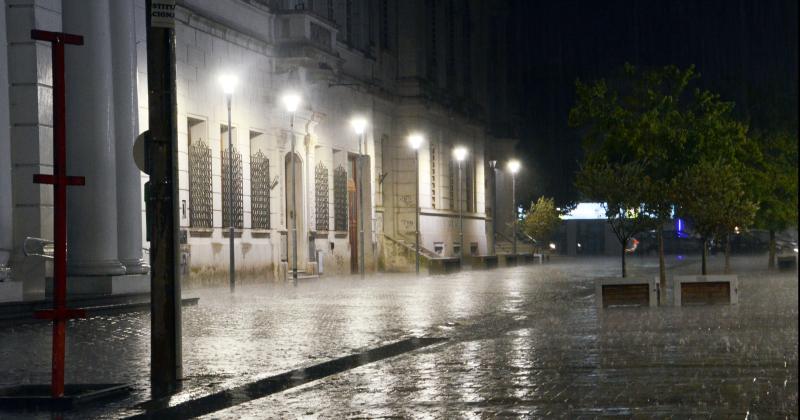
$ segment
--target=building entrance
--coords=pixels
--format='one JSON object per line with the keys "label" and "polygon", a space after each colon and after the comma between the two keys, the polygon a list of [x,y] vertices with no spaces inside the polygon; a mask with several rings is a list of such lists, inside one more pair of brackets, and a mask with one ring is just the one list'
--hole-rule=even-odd
{"label": "building entrance", "polygon": [[292,154],[286,154],[285,159],[285,175],[284,179],[285,203],[285,220],[287,232],[287,254],[289,267],[288,268],[291,272],[294,252],[295,248],[293,244],[294,239],[292,233],[292,220],[296,219],[297,235],[297,265],[298,271],[304,271],[307,259],[306,250],[304,246],[306,233],[304,220],[303,169],[303,164],[297,154],[293,156],[295,161],[294,176],[294,189],[295,203],[293,207],[292,198]]}

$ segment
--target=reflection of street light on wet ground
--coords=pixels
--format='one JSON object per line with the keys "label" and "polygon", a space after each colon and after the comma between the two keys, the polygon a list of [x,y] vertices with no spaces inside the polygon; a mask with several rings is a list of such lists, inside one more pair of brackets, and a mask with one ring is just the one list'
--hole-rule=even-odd
{"label": "reflection of street light on wet ground", "polygon": [[[358,136],[359,150],[356,183],[357,181],[358,206],[359,218],[358,216],[359,232],[359,255],[360,253],[359,269],[362,279],[365,275],[365,256],[364,219],[365,215],[364,210],[363,187],[362,176],[363,178],[363,160],[362,145],[364,137],[364,133],[367,125],[367,121],[364,117],[356,116],[351,121],[351,125]],[[366,149],[365,144],[363,149]]]}
{"label": "reflection of street light on wet ground", "polygon": [[233,159],[232,136],[232,118],[231,109],[232,95],[238,82],[237,78],[232,75],[225,74],[220,76],[218,80],[221,85],[226,98],[228,122],[227,128],[228,134],[228,199],[229,229],[229,279],[230,291],[234,293],[235,287],[235,272],[234,249],[234,221],[233,198]]}
{"label": "reflection of street light on wet ground", "polygon": [[419,149],[424,141],[424,137],[420,134],[414,133],[408,136],[408,140],[410,147],[414,150],[415,156],[415,235],[415,266],[416,274],[419,275],[420,265],[420,238],[419,227],[420,219],[419,196]]}
{"label": "reflection of street light on wet ground", "polygon": [[515,159],[508,162],[507,166],[512,176],[512,209],[514,209],[513,228],[513,236],[512,234],[513,242],[512,251],[515,258],[517,254],[517,222],[518,216],[516,211],[515,190],[515,185],[516,173],[520,170],[521,166],[520,162]]}
{"label": "reflection of street light on wet ground", "polygon": [[458,163],[458,195],[459,217],[460,236],[459,243],[459,265],[463,266],[464,243],[463,234],[463,206],[462,187],[461,183],[462,177],[462,163],[468,154],[468,150],[462,146],[458,146],[453,150],[453,154]]}
{"label": "reflection of street light on wet ground", "polygon": [[296,218],[297,214],[296,203],[296,178],[295,138],[293,130],[294,116],[298,108],[301,101],[300,96],[295,93],[289,92],[282,97],[282,101],[287,112],[290,112],[291,160],[291,203],[292,205],[290,214],[292,249],[292,270],[293,282],[296,287],[297,284],[297,225]]}

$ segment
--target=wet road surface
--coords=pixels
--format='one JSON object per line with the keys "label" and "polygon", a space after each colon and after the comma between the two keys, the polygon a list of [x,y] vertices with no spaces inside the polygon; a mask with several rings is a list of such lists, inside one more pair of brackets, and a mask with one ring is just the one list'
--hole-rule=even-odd
{"label": "wet road surface", "polygon": [[[617,275],[618,263],[615,259],[560,260],[547,264],[419,278],[402,275],[382,275],[362,280],[355,278],[326,278],[301,284],[296,288],[283,285],[252,285],[240,287],[232,297],[226,288],[185,291],[185,296],[200,296],[200,305],[183,310],[185,389],[169,401],[171,405],[254,382],[298,368],[314,365],[414,337],[441,337],[449,340],[354,368],[274,394],[211,413],[206,418],[385,417],[554,417],[639,416],[708,417],[797,418],[798,287],[796,273],[763,275],[756,270],[764,261],[741,258],[734,261],[740,276],[740,304],[732,306],[596,310],[592,277]],[[68,382],[129,382],[136,390],[128,399],[65,414],[65,418],[118,417],[142,413],[135,405],[149,398],[149,315],[127,314],[72,321],[68,331]],[[0,328],[0,386],[49,381],[49,325],[31,324]],[[655,259],[631,259],[633,275],[656,273]],[[49,414],[0,412],[0,417],[50,418]],[[697,265],[681,264],[669,273],[694,272]]]}

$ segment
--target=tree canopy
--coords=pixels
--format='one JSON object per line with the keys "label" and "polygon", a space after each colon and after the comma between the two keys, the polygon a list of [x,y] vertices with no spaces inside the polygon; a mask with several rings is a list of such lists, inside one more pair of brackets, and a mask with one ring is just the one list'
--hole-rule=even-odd
{"label": "tree canopy", "polygon": [[525,233],[540,242],[548,241],[561,224],[560,214],[562,213],[555,207],[554,198],[540,197],[536,203],[532,203],[529,211],[522,222],[522,228]]}

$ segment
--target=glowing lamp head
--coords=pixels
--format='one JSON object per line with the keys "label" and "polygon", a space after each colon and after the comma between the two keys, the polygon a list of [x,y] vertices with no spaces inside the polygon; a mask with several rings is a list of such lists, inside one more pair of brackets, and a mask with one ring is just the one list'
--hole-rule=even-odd
{"label": "glowing lamp head", "polygon": [[301,102],[301,97],[297,94],[292,92],[288,92],[282,96],[281,100],[287,112],[293,113],[297,111]]}
{"label": "glowing lamp head", "polygon": [[411,134],[408,138],[409,145],[410,145],[412,149],[417,150],[419,149],[424,141],[423,135],[416,133],[415,134]]}
{"label": "glowing lamp head", "polygon": [[219,76],[218,80],[225,94],[229,95],[233,94],[236,87],[238,83],[238,80],[236,76],[228,74],[224,74]]}
{"label": "glowing lamp head", "polygon": [[515,174],[520,170],[521,166],[520,162],[517,160],[512,160],[508,162],[507,166],[509,171],[513,174]]}
{"label": "glowing lamp head", "polygon": [[457,161],[461,162],[465,159],[468,153],[468,151],[465,147],[461,146],[459,146],[453,149],[453,155]]}
{"label": "glowing lamp head", "polygon": [[356,134],[361,135],[365,132],[367,125],[367,121],[365,118],[361,117],[354,117],[351,121],[350,123]]}

